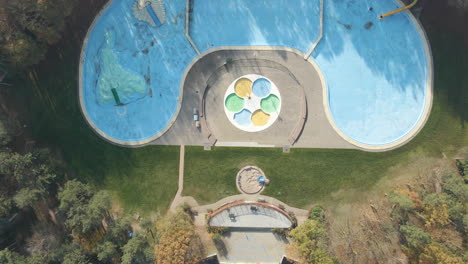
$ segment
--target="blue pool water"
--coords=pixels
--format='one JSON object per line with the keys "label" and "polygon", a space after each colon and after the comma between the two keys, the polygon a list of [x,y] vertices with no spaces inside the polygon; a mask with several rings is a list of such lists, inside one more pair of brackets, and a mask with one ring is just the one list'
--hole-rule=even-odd
{"label": "blue pool water", "polygon": [[[323,38],[312,55],[323,74],[328,88],[329,109],[335,124],[345,135],[361,143],[371,145],[383,145],[394,142],[406,135],[414,128],[420,119],[426,102],[426,85],[428,78],[428,63],[423,40],[415,25],[406,13],[401,13],[382,20],[376,17],[398,7],[396,1],[368,0],[325,0]],[[141,141],[152,138],[165,129],[175,117],[180,95],[180,82],[185,69],[197,55],[184,36],[185,14],[185,0],[165,0],[166,21],[159,29],[135,18],[132,11],[135,0],[114,0],[98,20],[90,33],[84,56],[82,90],[85,110],[93,124],[108,137],[125,142]],[[272,46],[293,48],[305,53],[318,36],[319,22],[319,0],[194,0],[190,28],[191,37],[202,52],[219,46]],[[119,90],[119,96],[124,99],[126,111],[123,115],[109,98],[111,84]],[[113,70],[129,78],[109,79],[109,73]]]}

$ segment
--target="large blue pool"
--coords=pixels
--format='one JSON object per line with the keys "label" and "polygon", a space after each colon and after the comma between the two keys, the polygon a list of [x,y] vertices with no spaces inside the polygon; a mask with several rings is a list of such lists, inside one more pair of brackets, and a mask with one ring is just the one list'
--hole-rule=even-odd
{"label": "large blue pool", "polygon": [[[425,40],[409,16],[405,12],[379,21],[378,15],[400,7],[395,0],[325,0],[323,38],[311,56],[322,72],[328,89],[328,108],[334,123],[343,134],[356,142],[368,145],[386,145],[397,141],[412,131],[420,121],[426,102],[430,58],[426,51]],[[83,52],[81,98],[84,112],[94,128],[111,141],[122,143],[146,142],[164,132],[175,118],[181,96],[180,83],[187,66],[198,56],[185,37],[185,0],[165,0],[166,20],[160,28],[135,18],[133,11],[136,0],[114,0],[97,20],[90,32]],[[318,0],[192,0],[193,7],[191,11],[190,34],[201,52],[220,46],[264,46],[287,47],[306,53],[318,36],[320,5]],[[116,90],[122,105],[118,105],[111,89]]]}

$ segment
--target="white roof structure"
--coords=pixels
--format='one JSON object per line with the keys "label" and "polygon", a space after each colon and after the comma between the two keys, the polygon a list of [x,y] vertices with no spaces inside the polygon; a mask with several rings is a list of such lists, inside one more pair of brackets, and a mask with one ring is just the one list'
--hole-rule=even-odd
{"label": "white roof structure", "polygon": [[255,203],[249,204],[247,203],[227,208],[222,211],[211,218],[209,222],[211,226],[233,227],[250,228],[289,228],[292,224],[291,220],[282,211]]}

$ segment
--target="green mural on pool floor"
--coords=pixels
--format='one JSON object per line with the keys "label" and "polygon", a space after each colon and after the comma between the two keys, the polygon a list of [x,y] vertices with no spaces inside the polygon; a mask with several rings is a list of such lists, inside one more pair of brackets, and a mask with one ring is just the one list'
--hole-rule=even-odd
{"label": "green mural on pool floor", "polygon": [[106,32],[106,43],[100,54],[101,58],[100,62],[101,70],[98,81],[97,88],[98,97],[100,101],[105,104],[116,103],[111,89],[115,89],[120,99],[124,104],[136,96],[140,95],[143,96],[147,94],[147,86],[144,77],[125,69],[122,65],[118,63],[117,56],[113,51],[113,44],[114,40],[112,32]]}

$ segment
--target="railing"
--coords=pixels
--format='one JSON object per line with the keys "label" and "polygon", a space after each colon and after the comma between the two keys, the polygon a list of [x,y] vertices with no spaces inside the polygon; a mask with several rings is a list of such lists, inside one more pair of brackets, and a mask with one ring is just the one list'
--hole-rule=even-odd
{"label": "railing", "polygon": [[323,14],[324,4],[323,0],[320,0],[320,13],[319,30],[319,34],[316,40],[311,46],[307,53],[304,55],[304,59],[307,60],[310,56],[322,38],[323,34]]}
{"label": "railing", "polygon": [[186,5],[185,24],[185,35],[191,45],[197,54],[199,55],[201,54],[195,43],[193,41],[191,37],[190,36],[189,30],[190,18],[190,4],[191,0],[186,0]]}

